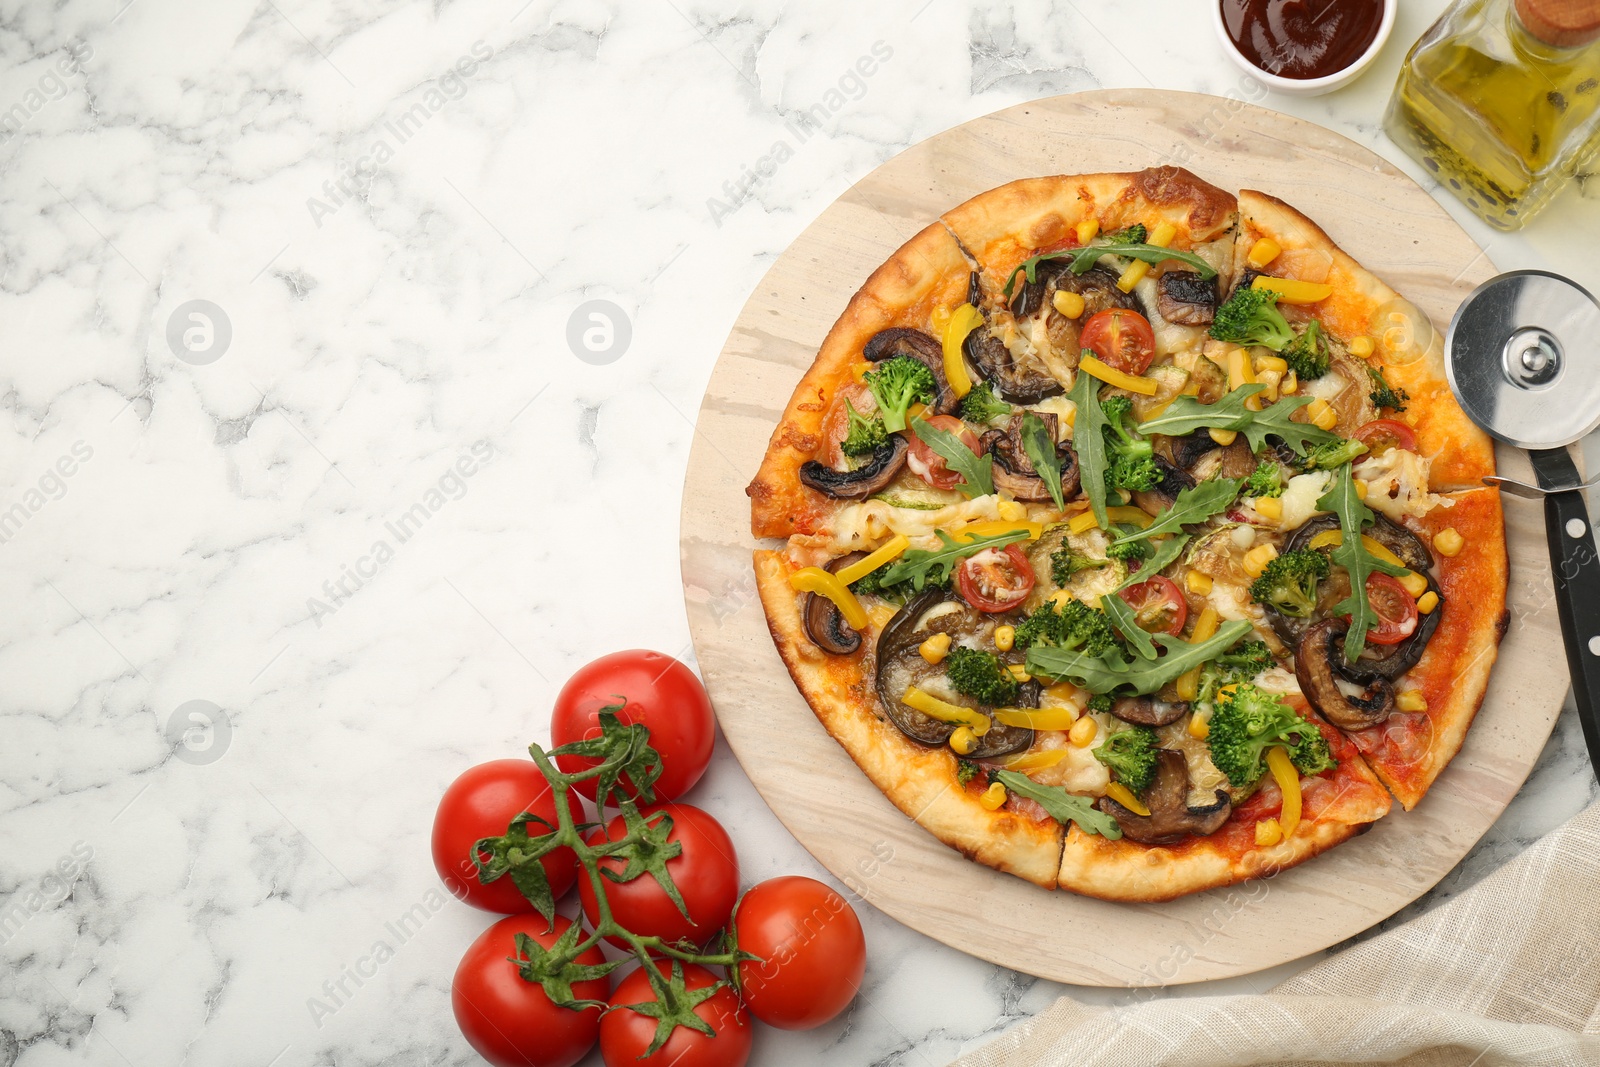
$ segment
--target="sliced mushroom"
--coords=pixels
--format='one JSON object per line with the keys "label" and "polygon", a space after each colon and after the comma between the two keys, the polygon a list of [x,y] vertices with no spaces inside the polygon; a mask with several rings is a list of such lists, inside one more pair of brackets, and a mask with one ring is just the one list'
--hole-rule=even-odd
{"label": "sliced mushroom", "polygon": [[1171,438],[1171,450],[1174,463],[1186,472],[1193,471],[1205,456],[1221,447],[1211,436],[1207,430],[1202,429],[1180,437]]}
{"label": "sliced mushroom", "polygon": [[[837,606],[826,597],[815,593],[806,593],[802,600],[801,609],[803,628],[809,639],[820,648],[834,655],[847,655],[856,652],[861,643],[860,634],[846,622]],[[831,574],[864,558],[867,553],[853,552],[828,562],[825,569]]]}
{"label": "sliced mushroom", "polygon": [[863,355],[868,361],[876,363],[899,356],[906,356],[917,360],[929,368],[936,382],[936,397],[931,409],[935,414],[950,414],[960,401],[950,386],[944,369],[942,344],[932,336],[915,329],[896,327],[877,332],[864,346]]}
{"label": "sliced mushroom", "polygon": [[1186,701],[1162,701],[1149,696],[1119,698],[1112,703],[1111,714],[1124,721],[1138,725],[1153,727],[1165,726],[1177,721],[1190,711],[1190,703]]}
{"label": "sliced mushroom", "polygon": [[[1021,413],[1013,415],[1005,430],[993,429],[985,432],[980,441],[981,450],[994,457],[992,476],[995,487],[1006,492],[1019,501],[1040,502],[1052,499],[1045,482],[1038,474],[1023,445],[1022,427],[1025,416]],[[1068,445],[1057,443],[1056,453],[1060,468],[1063,499],[1069,499],[1077,493],[1080,481],[1080,473],[1076,455]],[[1036,413],[1043,423],[1050,440],[1057,440],[1057,415],[1047,412]]]}
{"label": "sliced mushroom", "polygon": [[[1112,308],[1141,311],[1137,297],[1118,288],[1118,275],[1104,268],[1094,267],[1080,275],[1073,273],[1064,260],[1045,260],[1038,265],[1035,274],[1036,282],[1028,283],[1024,274],[1017,277],[1021,287],[1014,292],[1009,304],[1012,314],[1019,320],[1043,311],[1048,314],[1052,311],[1055,292],[1074,292],[1085,300],[1085,309],[1077,319],[1064,321],[1080,324],[1096,313]],[[1078,334],[1074,328],[1073,339]]]}
{"label": "sliced mushroom", "polygon": [[905,464],[909,449],[905,435],[895,434],[872,453],[867,461],[853,470],[837,470],[812,460],[805,463],[799,468],[799,478],[806,485],[831,497],[847,499],[864,498],[885,488]]}
{"label": "sliced mushroom", "polygon": [[[997,616],[984,616],[949,591],[931,586],[900,609],[880,634],[876,649],[876,691],[887,718],[905,735],[925,745],[945,745],[957,726],[905,705],[900,699],[907,689],[942,673],[942,668],[925,662],[918,648],[932,633],[949,633],[954,641],[987,629]],[[996,722],[981,738],[969,758],[990,758],[1025,750],[1033,744],[1034,732],[1029,728],[1009,726]],[[1036,684],[1024,685],[1018,706],[1037,706],[1040,690]]]}
{"label": "sliced mushroom", "polygon": [[1114,817],[1126,838],[1142,844],[1161,845],[1174,843],[1189,835],[1205,836],[1214,833],[1226,823],[1232,811],[1231,797],[1226,790],[1216,790],[1214,803],[1198,808],[1188,805],[1189,777],[1187,762],[1181,753],[1162,749],[1157,754],[1157,773],[1141,799],[1150,812],[1149,816],[1140,816],[1108,797],[1102,797],[1097,804],[1100,810]]}
{"label": "sliced mushroom", "polygon": [[1297,679],[1304,695],[1316,709],[1335,726],[1348,731],[1362,730],[1385,721],[1394,709],[1394,686],[1387,678],[1378,677],[1369,683],[1363,696],[1348,696],[1340,686],[1338,665],[1344,664],[1344,653],[1339,644],[1348,630],[1348,624],[1343,619],[1327,619],[1310,626],[1301,638],[1295,653]]}
{"label": "sliced mushroom", "polygon": [[965,355],[991,385],[1000,397],[1014,404],[1032,404],[1063,392],[1064,386],[1053,377],[1036,370],[1023,368],[1018,365],[1014,355],[1001,339],[992,334],[985,323],[973,329],[964,342],[963,350]]}
{"label": "sliced mushroom", "polygon": [[1134,492],[1132,499],[1135,504],[1153,517],[1158,517],[1175,505],[1178,493],[1197,484],[1191,476],[1158,454],[1152,457],[1154,464],[1162,473],[1162,478],[1151,489]]}
{"label": "sliced mushroom", "polygon": [[1217,303],[1217,289],[1215,280],[1202,278],[1196,271],[1168,270],[1159,278],[1157,308],[1161,317],[1174,324],[1190,326],[1208,326],[1213,322]]}

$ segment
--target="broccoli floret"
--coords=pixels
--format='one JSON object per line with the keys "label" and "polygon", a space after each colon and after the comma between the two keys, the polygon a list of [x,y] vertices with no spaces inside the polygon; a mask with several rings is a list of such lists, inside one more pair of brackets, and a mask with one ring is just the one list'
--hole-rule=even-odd
{"label": "broccoli floret", "polygon": [[1108,767],[1113,777],[1136,795],[1141,794],[1149,785],[1154,776],[1157,759],[1157,744],[1155,732],[1147,727],[1136,726],[1109,735],[1094,752],[1095,757]]}
{"label": "broccoli floret", "polygon": [[1281,354],[1295,374],[1302,380],[1316,379],[1326,374],[1329,368],[1332,354],[1319,321],[1313,318],[1302,333],[1281,350]]}
{"label": "broccoli floret", "polygon": [[976,763],[967,759],[957,758],[957,775],[960,785],[965,786],[975,777],[981,774],[987,779],[987,774],[982,767]]}
{"label": "broccoli floret", "polygon": [[881,417],[875,415],[869,418],[858,413],[846,398],[847,415],[849,420],[848,433],[841,446],[842,450],[846,455],[854,457],[869,454],[884,444],[888,437],[888,432]]}
{"label": "broccoli floret", "polygon": [[1324,470],[1332,470],[1368,452],[1367,446],[1355,439],[1342,439],[1321,444],[1310,448],[1299,464],[1305,471]]}
{"label": "broccoli floret", "polygon": [[1410,398],[1405,390],[1391,387],[1387,382],[1380,368],[1368,366],[1368,372],[1374,387],[1369,397],[1375,407],[1391,409],[1397,413],[1404,411]]}
{"label": "broccoli floret", "polygon": [[1108,245],[1121,246],[1145,244],[1148,238],[1148,231],[1146,226],[1136,223],[1122,230],[1103,236],[1103,243]]}
{"label": "broccoli floret", "polygon": [[1024,647],[1041,644],[1079,651],[1091,656],[1102,656],[1119,647],[1119,641],[1112,626],[1103,613],[1076,600],[1069,600],[1063,605],[1047,600],[1016,628],[1014,644]]}
{"label": "broccoli floret", "polygon": [[1295,550],[1272,559],[1248,591],[1257,602],[1275,609],[1284,615],[1296,618],[1304,618],[1310,615],[1315,606],[1318,582],[1328,577],[1330,570],[1329,562],[1322,553],[1312,550]]}
{"label": "broccoli floret", "polygon": [[877,370],[868,372],[863,378],[876,399],[887,432],[896,432],[906,429],[907,411],[914,402],[930,404],[934,401],[937,384],[931,370],[918,360],[907,356],[897,356],[879,364]]}
{"label": "broccoli floret", "polygon": [[1274,666],[1276,661],[1266,643],[1258,639],[1241,642],[1228,651],[1219,656],[1213,662],[1234,676],[1227,679],[1232,682],[1245,681]]}
{"label": "broccoli floret", "polygon": [[1104,429],[1107,445],[1106,485],[1109,491],[1122,488],[1134,491],[1150,489],[1161,481],[1162,475],[1154,461],[1152,444],[1134,433],[1126,424],[1132,413],[1132,402],[1126,396],[1111,396],[1100,403],[1109,423]]}
{"label": "broccoli floret", "polygon": [[994,707],[1015,704],[1021,685],[995,654],[978,649],[958,646],[951,649],[945,661],[948,680],[955,690],[978,701],[982,705]]}
{"label": "broccoli floret", "polygon": [[[1114,539],[1107,549],[1107,553],[1110,558],[1122,561],[1131,567],[1149,557],[1154,552],[1149,542],[1145,540],[1121,542]],[[1113,532],[1119,537],[1134,531],[1130,526],[1114,525]]]}
{"label": "broccoli floret", "polygon": [[1102,568],[1109,565],[1109,560],[1097,560],[1074,552],[1070,546],[1064,545],[1051,555],[1051,575],[1057,585],[1066,585],[1079,571]]}
{"label": "broccoli floret", "polygon": [[1262,345],[1280,352],[1296,338],[1296,334],[1277,307],[1278,294],[1272,290],[1241,286],[1216,312],[1209,334],[1215,339],[1243,345]]}
{"label": "broccoli floret", "polygon": [[1318,774],[1336,765],[1325,738],[1314,723],[1301,717],[1276,696],[1249,684],[1240,684],[1219,698],[1209,722],[1208,742],[1213,762],[1234,787],[1249,787],[1266,773],[1265,751],[1274,744],[1286,746],[1295,769],[1306,775]]}
{"label": "broccoli floret", "polygon": [[1113,698],[1108,694],[1098,694],[1092,695],[1087,704],[1087,710],[1095,712],[1110,713],[1113,705]]}
{"label": "broccoli floret", "polygon": [[1284,485],[1281,478],[1278,464],[1270,459],[1263,459],[1245,482],[1241,495],[1247,497],[1281,497],[1284,491]]}
{"label": "broccoli floret", "polygon": [[1009,403],[997,397],[991,385],[986,381],[979,381],[962,400],[959,413],[963,419],[976,423],[985,423],[996,417],[1010,415],[1014,409]]}
{"label": "broccoli floret", "polygon": [[[856,580],[850,587],[855,594],[870,594],[897,604],[903,604],[909,597],[912,583],[908,580],[892,585],[885,585],[882,579],[890,569],[885,566],[879,568]],[[930,575],[929,584],[948,585],[948,581],[940,583],[935,580],[935,576]]]}

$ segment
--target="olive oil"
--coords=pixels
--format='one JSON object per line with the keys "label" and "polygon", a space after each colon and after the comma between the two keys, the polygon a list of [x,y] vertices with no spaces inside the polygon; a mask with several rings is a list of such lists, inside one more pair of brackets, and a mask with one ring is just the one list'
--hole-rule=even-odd
{"label": "olive oil", "polygon": [[1507,230],[1517,229],[1541,209],[1564,183],[1600,153],[1600,0],[1460,0],[1420,39],[1406,59],[1386,119],[1386,132],[1490,225]]}

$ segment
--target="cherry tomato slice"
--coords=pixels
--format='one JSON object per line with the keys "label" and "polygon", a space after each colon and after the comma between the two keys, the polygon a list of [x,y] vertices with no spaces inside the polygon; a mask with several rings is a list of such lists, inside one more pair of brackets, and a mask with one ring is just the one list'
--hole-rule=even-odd
{"label": "cherry tomato slice", "polygon": [[1146,632],[1163,633],[1174,636],[1180,635],[1188,614],[1187,602],[1178,586],[1166,577],[1156,576],[1125,589],[1118,595],[1134,609],[1136,623]]}
{"label": "cherry tomato slice", "polygon": [[999,548],[985,549],[961,561],[955,572],[957,591],[976,610],[991,613],[1006,611],[1022,603],[1033,590],[1036,580],[1032,565],[1021,547],[1015,544]]}
{"label": "cherry tomato slice", "polygon": [[1393,448],[1417,451],[1418,443],[1414,431],[1405,423],[1391,419],[1377,419],[1364,424],[1356,429],[1352,437],[1368,447],[1369,452],[1355,462],[1379,455]]}
{"label": "cherry tomato slice", "polygon": [[1377,644],[1392,645],[1402,642],[1415,632],[1419,619],[1417,603],[1395,578],[1379,573],[1373,573],[1367,577],[1366,588],[1369,603],[1378,617],[1377,624],[1368,630],[1367,639]]}
{"label": "cherry tomato slice", "polygon": [[1131,310],[1120,308],[1112,308],[1093,314],[1083,326],[1080,336],[1080,346],[1093,350],[1099,359],[1118,370],[1135,375],[1143,374],[1155,357],[1155,339],[1150,323],[1143,315]]}
{"label": "cherry tomato slice", "polygon": [[[908,430],[910,449],[907,463],[913,471],[930,485],[939,489],[952,489],[962,482],[962,476],[949,469],[943,457],[936,453],[915,434],[914,430]],[[957,417],[945,415],[937,415],[925,419],[930,426],[955,434],[976,455],[980,453],[978,436]]]}

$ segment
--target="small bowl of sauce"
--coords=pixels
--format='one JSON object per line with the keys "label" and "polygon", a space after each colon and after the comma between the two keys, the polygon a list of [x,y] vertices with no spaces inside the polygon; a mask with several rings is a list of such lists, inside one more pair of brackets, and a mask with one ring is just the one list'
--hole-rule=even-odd
{"label": "small bowl of sauce", "polygon": [[1377,56],[1393,29],[1398,0],[1212,0],[1215,27],[1226,51],[1239,67],[1274,91],[1298,95],[1318,95],[1336,89],[1357,77]]}

